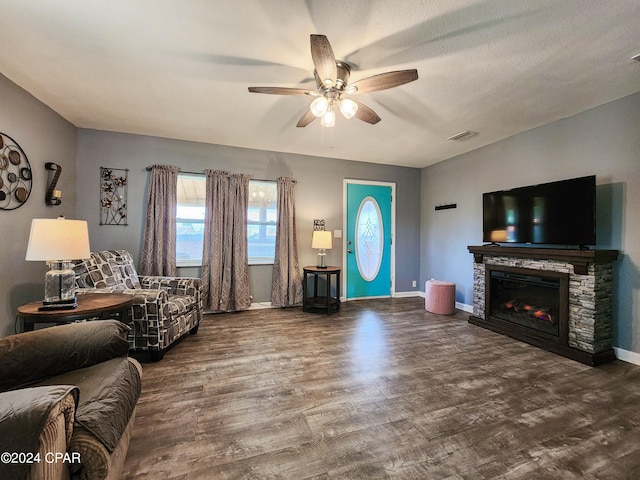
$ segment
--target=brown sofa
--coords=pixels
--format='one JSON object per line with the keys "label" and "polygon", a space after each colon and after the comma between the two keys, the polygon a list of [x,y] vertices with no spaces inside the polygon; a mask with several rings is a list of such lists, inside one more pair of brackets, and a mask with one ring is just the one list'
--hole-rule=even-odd
{"label": "brown sofa", "polygon": [[0,478],[36,480],[80,479],[85,480],[120,479],[123,468],[135,416],[135,408],[140,394],[142,369],[139,363],[128,357],[129,345],[127,339],[129,327],[115,320],[99,320],[52,327],[0,338],[0,452],[5,452],[0,463]]}

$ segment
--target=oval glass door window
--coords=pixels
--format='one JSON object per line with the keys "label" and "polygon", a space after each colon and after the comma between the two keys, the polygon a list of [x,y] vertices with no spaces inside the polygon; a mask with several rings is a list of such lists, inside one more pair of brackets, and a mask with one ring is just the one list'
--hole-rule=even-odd
{"label": "oval glass door window", "polygon": [[378,274],[382,261],[384,236],[382,218],[380,208],[376,200],[370,196],[366,196],[360,205],[356,219],[355,232],[356,260],[359,272],[363,279],[370,281],[374,280]]}

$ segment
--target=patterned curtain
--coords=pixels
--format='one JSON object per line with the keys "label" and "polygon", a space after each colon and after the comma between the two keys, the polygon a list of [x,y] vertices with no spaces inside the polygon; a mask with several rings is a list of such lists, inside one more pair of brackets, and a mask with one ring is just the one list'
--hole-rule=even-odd
{"label": "patterned curtain", "polygon": [[224,243],[224,214],[228,201],[228,173],[223,171],[205,170],[206,182],[204,233],[202,263],[202,281],[203,303],[206,308],[216,311],[221,309],[222,298]]}
{"label": "patterned curtain", "polygon": [[249,176],[240,174],[229,175],[227,172],[206,170],[206,189],[202,279],[204,303],[206,307],[214,311],[229,311],[247,309],[251,303],[249,287],[247,241],[247,219]]}
{"label": "patterned curtain", "polygon": [[299,269],[295,217],[295,180],[289,177],[278,177],[277,182],[277,203],[278,213],[276,235],[275,257],[273,268],[271,301],[272,306],[283,307],[296,305],[302,301],[302,282]]}
{"label": "patterned curtain", "polygon": [[223,300],[221,304],[221,310],[242,310],[250,307],[251,303],[249,288],[247,232],[247,221],[249,176],[244,174],[232,174],[229,180],[229,202],[225,212],[224,264],[223,283]]}
{"label": "patterned curtain", "polygon": [[174,166],[162,165],[154,165],[149,168],[151,170],[146,200],[146,209],[140,265],[140,273],[144,275],[176,276],[176,227],[177,183],[179,168]]}

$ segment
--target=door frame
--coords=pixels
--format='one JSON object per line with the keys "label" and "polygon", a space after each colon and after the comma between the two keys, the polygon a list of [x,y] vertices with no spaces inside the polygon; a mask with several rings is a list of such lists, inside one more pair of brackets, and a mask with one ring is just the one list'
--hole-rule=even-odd
{"label": "door frame", "polygon": [[387,298],[386,296],[380,297],[362,297],[350,299],[347,298],[347,279],[348,275],[347,268],[347,237],[347,185],[352,184],[382,186],[390,187],[392,196],[391,205],[391,219],[390,272],[391,285],[390,286],[390,297],[395,297],[395,263],[396,239],[396,182],[391,182],[373,181],[365,180],[349,179],[345,178],[343,181],[343,230],[342,253],[342,262],[344,273],[341,280],[341,291],[345,293],[341,301],[356,300],[368,298]]}

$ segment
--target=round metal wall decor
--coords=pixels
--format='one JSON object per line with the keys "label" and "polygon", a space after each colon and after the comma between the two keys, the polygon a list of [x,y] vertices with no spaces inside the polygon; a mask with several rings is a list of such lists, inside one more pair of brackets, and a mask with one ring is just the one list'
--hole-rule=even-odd
{"label": "round metal wall decor", "polygon": [[25,153],[17,143],[12,138],[5,134],[0,132],[0,209],[5,210],[13,210],[23,205],[29,197],[32,187],[32,173],[30,165]]}

